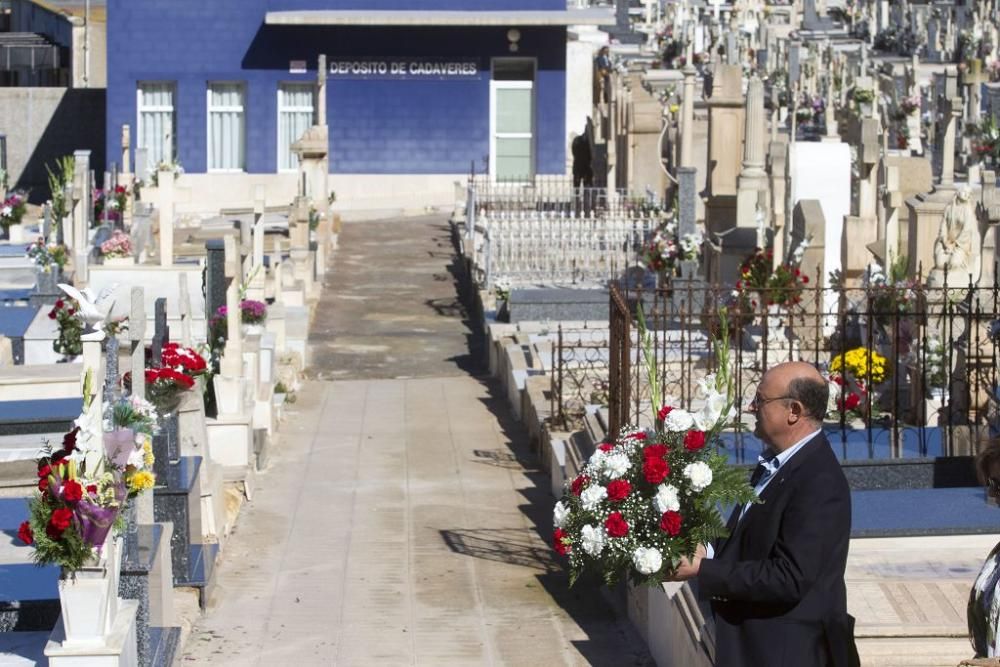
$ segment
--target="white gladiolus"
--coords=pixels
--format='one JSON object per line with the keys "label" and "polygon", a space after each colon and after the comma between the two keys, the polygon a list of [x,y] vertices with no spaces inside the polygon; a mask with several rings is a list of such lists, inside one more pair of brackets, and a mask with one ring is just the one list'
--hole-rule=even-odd
{"label": "white gladiolus", "polygon": [[699,492],[705,489],[712,483],[713,475],[711,468],[705,463],[700,461],[689,464],[683,469],[683,475],[690,480],[692,490]]}
{"label": "white gladiolus", "polygon": [[554,506],[553,515],[553,522],[555,527],[560,528],[564,527],[565,522],[570,513],[570,509],[559,500]]}
{"label": "white gladiolus", "polygon": [[589,524],[584,526],[581,532],[581,540],[584,551],[591,556],[598,556],[603,550],[606,544],[607,540],[605,529],[601,527],[596,528]]}
{"label": "white gladiolus", "polygon": [[604,463],[604,469],[611,479],[617,479],[623,477],[627,472],[630,467],[630,462],[627,456],[620,453],[605,456]]}
{"label": "white gladiolus", "polygon": [[691,413],[679,408],[675,408],[667,415],[664,421],[664,428],[670,432],[685,432],[691,429],[695,423],[694,417]]}
{"label": "white gladiolus", "polygon": [[636,568],[641,574],[648,575],[659,571],[662,566],[662,554],[655,548],[638,547],[633,554],[633,562]]}
{"label": "white gladiolus", "polygon": [[710,373],[696,382],[700,393],[703,396],[709,396],[712,392],[716,390],[716,386],[717,378],[715,373]]}
{"label": "white gladiolus", "polygon": [[607,492],[606,488],[600,485],[589,485],[580,495],[582,505],[585,510],[592,511],[607,497]]}
{"label": "white gladiolus", "polygon": [[727,396],[716,391],[712,390],[708,394],[705,404],[700,412],[694,416],[695,425],[699,430],[708,431],[714,427],[724,415],[723,413],[726,407],[727,401]]}
{"label": "white gladiolus", "polygon": [[680,507],[679,498],[679,493],[677,488],[668,484],[661,484],[658,488],[656,496],[654,498],[654,504],[658,512],[663,513],[670,511],[678,511]]}

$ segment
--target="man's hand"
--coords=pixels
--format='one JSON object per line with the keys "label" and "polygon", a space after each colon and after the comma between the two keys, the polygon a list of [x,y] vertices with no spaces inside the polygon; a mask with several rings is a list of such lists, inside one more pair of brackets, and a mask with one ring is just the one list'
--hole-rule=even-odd
{"label": "man's hand", "polygon": [[706,554],[706,550],[703,545],[699,545],[692,559],[682,558],[675,573],[670,579],[674,581],[684,581],[696,577],[700,568],[700,563]]}

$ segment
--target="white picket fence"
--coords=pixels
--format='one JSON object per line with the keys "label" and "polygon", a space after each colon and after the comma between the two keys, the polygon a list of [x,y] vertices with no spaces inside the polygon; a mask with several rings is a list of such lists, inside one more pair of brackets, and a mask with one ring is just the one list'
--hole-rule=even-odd
{"label": "white picket fence", "polygon": [[659,218],[643,212],[591,212],[579,214],[565,211],[524,211],[491,213],[480,209],[474,223],[481,232],[475,240],[474,262],[480,283],[490,289],[499,279],[512,287],[535,285],[558,286],[571,285],[603,285],[637,261],[637,252],[659,223]]}

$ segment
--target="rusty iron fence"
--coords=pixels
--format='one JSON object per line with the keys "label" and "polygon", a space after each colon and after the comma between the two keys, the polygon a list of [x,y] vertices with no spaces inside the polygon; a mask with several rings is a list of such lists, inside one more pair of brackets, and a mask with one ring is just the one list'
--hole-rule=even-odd
{"label": "rusty iron fence", "polygon": [[[848,458],[930,457],[974,453],[986,439],[1000,430],[998,403],[998,361],[1000,286],[995,279],[990,285],[955,289],[921,287],[917,281],[849,288],[820,287],[817,275],[807,284],[790,289],[737,291],[730,287],[686,282],[659,289],[611,289],[607,354],[579,351],[580,341],[561,336],[553,351],[555,417],[569,424],[594,397],[582,390],[606,381],[609,432],[615,432],[624,424],[652,424],[654,414],[644,355],[648,355],[666,395],[675,406],[698,408],[698,381],[716,369],[721,332],[726,329],[729,362],[739,407],[747,407],[765,370],[788,359],[809,362],[830,378],[839,376],[846,385],[839,406],[832,405],[824,428],[831,442]],[[885,358],[885,378],[869,361],[859,374],[835,373],[850,351],[864,348]],[[640,308],[648,330],[645,349],[637,331]],[[749,428],[737,428],[729,439],[737,444],[745,440]]]}

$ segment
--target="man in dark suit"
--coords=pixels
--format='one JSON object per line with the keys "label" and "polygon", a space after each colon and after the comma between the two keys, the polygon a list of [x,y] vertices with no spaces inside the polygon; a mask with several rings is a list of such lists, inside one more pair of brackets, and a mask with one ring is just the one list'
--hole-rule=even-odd
{"label": "man in dark suit", "polygon": [[810,364],[794,362],[774,366],[763,376],[750,408],[757,418],[755,433],[768,447],[751,480],[762,502],[735,508],[728,524],[730,536],[715,543],[713,558],[700,551],[691,561],[683,560],[675,576],[679,580],[696,578],[700,596],[710,599],[716,622],[716,663],[719,667],[844,666],[856,664],[852,619],[847,615],[845,573],[851,522],[851,502],[848,484],[838,461],[820,428],[827,408],[828,384]]}

